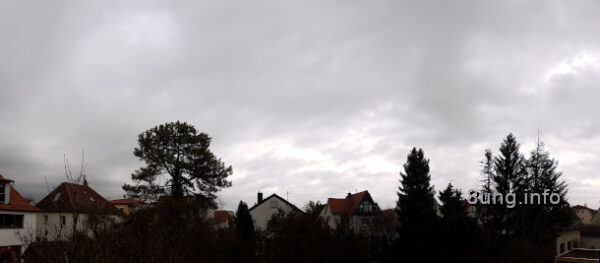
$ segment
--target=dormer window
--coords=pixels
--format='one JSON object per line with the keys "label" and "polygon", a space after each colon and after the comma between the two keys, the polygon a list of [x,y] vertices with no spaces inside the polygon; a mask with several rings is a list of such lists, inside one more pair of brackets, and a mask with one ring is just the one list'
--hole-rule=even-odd
{"label": "dormer window", "polygon": [[61,193],[60,192],[56,194],[53,199],[53,202],[55,202],[59,200]]}
{"label": "dormer window", "polygon": [[6,204],[6,185],[8,185],[4,182],[0,182],[0,203]]}

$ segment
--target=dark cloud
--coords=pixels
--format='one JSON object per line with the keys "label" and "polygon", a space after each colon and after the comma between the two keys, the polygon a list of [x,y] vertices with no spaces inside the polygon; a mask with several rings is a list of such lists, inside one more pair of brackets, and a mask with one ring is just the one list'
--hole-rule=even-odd
{"label": "dark cloud", "polygon": [[4,3],[0,11],[0,151],[0,173],[15,180],[22,194],[39,199],[46,191],[45,177],[51,187],[64,179],[63,158],[65,153],[76,168],[84,148],[91,185],[111,199],[122,195],[120,187],[141,164],[132,154],[139,133],[155,125],[174,120],[186,120],[213,137],[213,151],[234,167],[233,187],[222,192],[221,205],[232,209],[241,198],[253,204],[257,190],[285,195],[300,205],[310,199],[325,201],[327,197],[344,196],[344,192],[368,189],[383,206],[393,206],[401,167],[411,146],[423,147],[431,161],[433,182],[438,190],[451,181],[465,190],[477,186],[479,163],[485,148],[497,149],[503,137],[510,132],[516,133],[527,155],[541,127],[546,145],[560,162],[570,189],[571,202],[594,204],[595,164],[598,160],[598,124],[594,121],[600,68],[599,5],[592,1],[566,3],[558,1],[500,2],[495,3],[398,1],[368,2],[328,1],[316,3],[277,1],[267,4],[234,1],[173,3],[138,1],[120,3],[59,1],[32,6],[16,2]]}

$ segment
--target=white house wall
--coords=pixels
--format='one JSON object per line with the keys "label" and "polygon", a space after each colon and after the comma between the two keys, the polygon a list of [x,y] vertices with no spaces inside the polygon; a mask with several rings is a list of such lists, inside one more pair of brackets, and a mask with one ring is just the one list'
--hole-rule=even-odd
{"label": "white house wall", "polygon": [[24,237],[30,240],[34,240],[36,232],[35,233],[36,221],[36,213],[29,212],[5,211],[0,211],[3,214],[7,214],[24,215],[23,220],[23,228],[19,229],[11,228],[4,228],[0,229],[0,246],[4,246],[23,245],[23,241],[20,237]]}
{"label": "white house wall", "polygon": [[[74,218],[73,213],[67,212],[62,213],[54,212],[44,212],[38,213],[37,220],[37,233],[38,237],[43,238],[49,241],[52,241],[60,239],[63,240],[68,237],[72,233],[74,222]],[[89,215],[83,213],[78,215],[77,230],[81,231],[87,228],[87,222]],[[65,225],[61,227],[60,217],[65,215]],[[112,215],[108,217],[114,220],[119,220],[118,216]],[[46,223],[44,217],[46,215],[48,216],[48,220]]]}
{"label": "white house wall", "polygon": [[[257,229],[266,229],[268,222],[271,218],[271,217],[277,213],[279,209],[282,209],[286,214],[295,210],[291,206],[287,205],[284,201],[276,197],[272,197],[267,200],[258,206],[253,208],[250,212],[254,223],[254,227]],[[272,209],[272,201],[276,201],[277,203],[276,207]]]}

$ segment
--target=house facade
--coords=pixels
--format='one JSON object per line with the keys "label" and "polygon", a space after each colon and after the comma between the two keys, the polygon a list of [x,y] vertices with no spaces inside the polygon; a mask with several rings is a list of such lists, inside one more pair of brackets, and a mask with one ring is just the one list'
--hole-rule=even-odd
{"label": "house facade", "polygon": [[273,194],[265,199],[263,199],[263,194],[259,192],[257,196],[257,203],[252,207],[249,210],[253,220],[255,229],[266,229],[269,221],[273,215],[277,214],[280,209],[285,213],[296,212],[303,213],[300,209],[286,200],[275,194]]}
{"label": "house facade", "polygon": [[383,214],[377,203],[372,198],[368,191],[364,191],[359,193],[353,194],[348,193],[347,198],[329,198],[326,205],[319,215],[328,223],[330,227],[334,229],[342,224],[347,223],[351,229],[358,233],[359,232],[371,236],[380,236],[386,233],[385,232],[383,218]]}
{"label": "house facade", "polygon": [[118,199],[116,200],[111,200],[110,203],[114,205],[117,209],[121,211],[123,214],[128,215],[143,207],[144,207],[145,204],[139,200],[133,199]]}
{"label": "house facade", "polygon": [[0,260],[5,260],[1,262],[15,262],[26,249],[27,241],[31,241],[35,239],[35,231],[38,209],[29,202],[23,198],[13,185],[14,181],[7,179],[0,175]]}
{"label": "house facade", "polygon": [[591,209],[585,206],[577,205],[572,207],[572,209],[575,213],[578,218],[580,219],[582,224],[586,225],[591,223],[594,213]]}
{"label": "house facade", "polygon": [[91,216],[103,217],[108,223],[112,220],[118,220],[123,213],[86,184],[83,185],[70,183],[62,183],[36,205],[40,211],[37,216],[37,237],[49,241],[62,240],[66,239],[75,230],[80,231],[88,229],[88,223]]}

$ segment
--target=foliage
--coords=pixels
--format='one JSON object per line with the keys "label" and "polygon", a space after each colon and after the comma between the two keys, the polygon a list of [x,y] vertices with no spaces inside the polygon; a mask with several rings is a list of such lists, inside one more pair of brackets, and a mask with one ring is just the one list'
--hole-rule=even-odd
{"label": "foliage", "polygon": [[[198,132],[193,125],[178,121],[160,125],[141,133],[138,140],[139,147],[134,150],[134,155],[147,164],[136,171],[130,176],[136,185],[125,184],[123,188],[129,197],[146,201],[154,200],[166,190],[175,198],[180,198],[186,195],[198,195],[210,200],[214,200],[216,191],[222,188],[231,186],[231,182],[226,180],[228,176],[232,174],[232,166],[227,166],[209,150],[211,139],[207,134]],[[159,183],[160,176],[166,174],[168,178],[164,186]]]}
{"label": "foliage", "polygon": [[398,194],[397,209],[399,224],[398,232],[400,240],[398,246],[406,250],[404,253],[410,257],[415,256],[419,252],[417,248],[422,248],[428,243],[432,227],[437,217],[434,208],[434,193],[433,188],[430,184],[429,161],[424,156],[422,149],[413,148],[408,155],[407,161],[404,165],[404,171],[401,175],[400,185]]}

